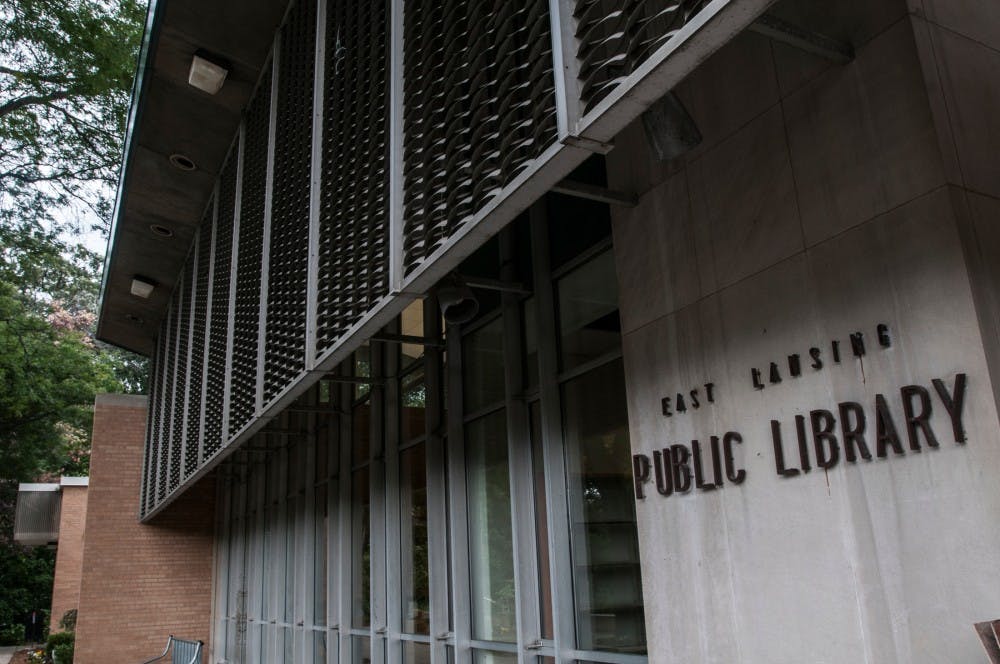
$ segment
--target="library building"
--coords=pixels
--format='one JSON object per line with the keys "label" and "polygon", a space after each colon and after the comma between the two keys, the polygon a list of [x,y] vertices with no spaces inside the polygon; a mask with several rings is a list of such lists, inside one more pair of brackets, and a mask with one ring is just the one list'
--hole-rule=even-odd
{"label": "library building", "polygon": [[133,664],[160,652],[168,636],[203,641],[205,664],[798,664],[1000,663],[1000,6],[992,0],[240,0],[152,0],[142,48],[101,295],[99,338],[150,358],[149,396],[98,400],[83,550],[76,662]]}

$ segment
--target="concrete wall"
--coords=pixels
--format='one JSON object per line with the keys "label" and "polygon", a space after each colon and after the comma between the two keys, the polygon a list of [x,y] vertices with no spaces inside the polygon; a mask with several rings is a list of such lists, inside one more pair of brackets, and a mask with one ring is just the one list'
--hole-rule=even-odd
{"label": "concrete wall", "polygon": [[[608,161],[610,185],[640,193],[639,207],[613,210],[633,451],[640,455],[697,439],[703,447],[706,477],[711,484],[710,437],[739,431],[743,442],[734,446],[734,468],[747,471],[741,485],[723,479],[723,488],[662,496],[651,481],[637,504],[650,662],[847,663],[981,662],[986,657],[971,624],[1000,616],[1000,577],[996,573],[1000,539],[1000,434],[978,293],[995,274],[976,273],[968,258],[969,247],[996,255],[996,218],[971,242],[959,215],[939,137],[941,125],[928,88],[912,6],[885,0],[827,3],[798,0],[774,7],[784,18],[855,44],[856,60],[844,67],[746,33],[708,61],[677,90],[706,137],[702,145],[681,160],[659,164],[649,153],[641,124],[622,132]],[[822,409],[833,412],[840,462],[825,471],[817,467],[812,438],[806,433],[812,472],[779,476],[770,421],[780,422],[787,467],[800,469],[794,417]],[[866,414],[872,461],[846,462],[837,405],[856,401]],[[918,435],[919,453],[910,447],[900,387],[923,386],[928,393],[937,448]],[[931,381],[953,391],[960,373],[968,377],[962,416],[967,442],[956,444],[951,418]],[[900,435],[900,451],[875,456],[877,394]],[[1000,140],[1000,122],[995,114],[980,119],[988,141]],[[853,357],[848,335],[863,332],[867,354]],[[892,344],[885,349],[876,341],[878,324],[887,324]],[[789,354],[800,355],[801,377],[789,375]],[[939,0],[938,11],[982,4]],[[995,71],[982,69],[975,80],[1000,81]],[[752,368],[762,369],[763,390],[753,387]],[[812,369],[812,347],[820,348],[822,369]],[[782,382],[769,384],[770,362],[775,362]],[[662,397],[671,397],[671,417],[662,415]],[[707,403],[704,383],[714,383],[714,403]],[[841,362],[832,361],[833,340],[840,341]],[[689,391],[699,387],[700,407],[694,410]],[[686,412],[677,412],[677,393],[684,395]],[[997,169],[996,149],[983,168]]]}
{"label": "concrete wall", "polygon": [[80,592],[84,545],[84,534],[87,505],[88,485],[65,485],[60,488],[62,493],[58,544],[52,596],[50,632],[63,631],[58,625],[66,612],[78,608]]}
{"label": "concrete wall", "polygon": [[137,518],[147,402],[144,396],[100,395],[95,406],[92,458],[75,660],[77,664],[134,664],[160,654],[169,634],[208,642],[211,623],[212,553],[214,513],[214,488],[210,480],[193,488],[151,525],[139,525]]}

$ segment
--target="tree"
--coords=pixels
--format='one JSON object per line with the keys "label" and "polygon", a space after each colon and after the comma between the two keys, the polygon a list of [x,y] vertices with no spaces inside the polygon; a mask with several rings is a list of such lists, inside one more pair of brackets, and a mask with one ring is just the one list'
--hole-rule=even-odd
{"label": "tree", "polygon": [[89,219],[89,225],[107,229],[113,192],[119,168],[129,100],[145,7],[135,0],[17,0],[0,5],[0,221],[19,222],[39,218],[80,225],[81,219]]}

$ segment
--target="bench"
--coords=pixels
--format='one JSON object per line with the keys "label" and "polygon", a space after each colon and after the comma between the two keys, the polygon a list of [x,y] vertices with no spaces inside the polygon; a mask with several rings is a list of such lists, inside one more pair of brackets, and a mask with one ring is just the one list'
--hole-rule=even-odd
{"label": "bench", "polygon": [[176,638],[171,634],[168,639],[166,647],[161,655],[145,662],[142,664],[149,664],[165,659],[170,652],[170,660],[171,664],[201,664],[203,645],[203,641],[190,641]]}

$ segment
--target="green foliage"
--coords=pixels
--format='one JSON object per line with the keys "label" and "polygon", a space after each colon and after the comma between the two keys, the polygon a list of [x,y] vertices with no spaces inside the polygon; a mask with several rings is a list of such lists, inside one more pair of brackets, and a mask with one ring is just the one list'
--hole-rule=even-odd
{"label": "green foliage", "polygon": [[72,664],[74,657],[74,644],[71,643],[60,645],[53,649],[53,660],[54,664]]}
{"label": "green foliage", "polygon": [[0,627],[0,646],[4,646],[19,645],[23,643],[25,638],[25,629],[23,625],[19,624],[11,624]]}
{"label": "green foliage", "polygon": [[67,631],[65,632],[58,632],[50,634],[46,639],[45,650],[51,656],[54,650],[62,646],[68,646],[72,647],[75,641],[75,633],[71,631]]}
{"label": "green foliage", "polygon": [[118,169],[138,46],[142,31],[145,6],[135,0],[16,0],[0,5],[0,190],[0,219],[68,218],[83,209],[99,221],[107,220]]}
{"label": "green foliage", "polygon": [[77,609],[72,609],[65,612],[59,622],[59,627],[64,630],[71,632],[75,631],[78,613]]}

